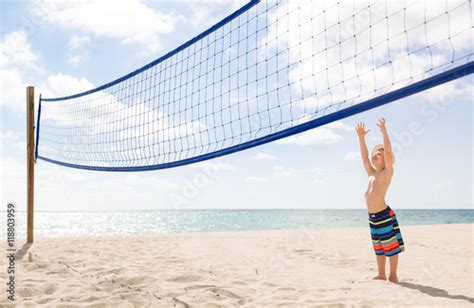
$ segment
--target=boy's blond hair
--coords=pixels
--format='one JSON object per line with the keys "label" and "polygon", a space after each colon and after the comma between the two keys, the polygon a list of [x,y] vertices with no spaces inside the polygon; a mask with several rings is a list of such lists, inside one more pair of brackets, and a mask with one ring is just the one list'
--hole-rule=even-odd
{"label": "boy's blond hair", "polygon": [[[380,149],[384,150],[384,148],[383,144],[378,144],[374,146],[371,152],[371,158],[373,157],[374,153]],[[392,154],[392,163],[395,163],[395,157],[393,153]]]}

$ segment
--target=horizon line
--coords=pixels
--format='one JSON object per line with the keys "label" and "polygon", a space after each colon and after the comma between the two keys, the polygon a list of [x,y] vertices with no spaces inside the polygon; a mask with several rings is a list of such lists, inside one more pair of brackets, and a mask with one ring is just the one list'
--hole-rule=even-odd
{"label": "horizon line", "polygon": [[[235,210],[362,210],[366,211],[368,209],[360,208],[160,208],[158,209],[118,209],[96,210],[86,210],[88,209],[80,210],[35,210],[35,212],[72,212],[95,212],[99,213],[104,212],[129,212],[136,211],[140,212],[151,211],[168,211],[172,210],[177,211],[200,210],[226,210],[230,211]],[[474,208],[399,208],[396,210],[474,210]],[[25,210],[16,210],[16,212],[28,212]],[[1,210],[0,212],[8,212],[5,210]]]}

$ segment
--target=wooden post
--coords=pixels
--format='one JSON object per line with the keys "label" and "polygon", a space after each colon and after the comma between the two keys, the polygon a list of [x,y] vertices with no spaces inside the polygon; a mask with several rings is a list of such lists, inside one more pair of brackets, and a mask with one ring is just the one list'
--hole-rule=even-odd
{"label": "wooden post", "polygon": [[34,238],[33,234],[34,218],[34,154],[35,150],[34,125],[34,87],[29,86],[26,88],[27,104],[27,242],[32,243]]}

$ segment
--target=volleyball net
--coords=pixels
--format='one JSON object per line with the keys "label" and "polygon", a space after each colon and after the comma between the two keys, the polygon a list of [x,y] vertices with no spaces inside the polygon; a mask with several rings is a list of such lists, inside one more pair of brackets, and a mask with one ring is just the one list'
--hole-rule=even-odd
{"label": "volleyball net", "polygon": [[36,130],[36,158],[68,167],[105,171],[136,171],[168,168],[193,163],[246,149],[305,131],[382,105],[472,73],[474,69],[472,41],[472,4],[469,0],[457,1],[271,1],[251,1],[209,29],[160,58],[121,78],[85,92],[57,98],[40,98]]}

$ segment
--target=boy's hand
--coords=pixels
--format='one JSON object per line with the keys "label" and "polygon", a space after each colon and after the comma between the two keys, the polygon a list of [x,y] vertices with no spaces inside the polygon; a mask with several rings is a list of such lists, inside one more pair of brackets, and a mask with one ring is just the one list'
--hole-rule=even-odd
{"label": "boy's hand", "polygon": [[355,129],[359,137],[361,138],[365,137],[365,135],[371,130],[365,130],[365,124],[363,122],[359,122],[361,123],[358,123]]}
{"label": "boy's hand", "polygon": [[380,129],[382,132],[386,131],[385,123],[386,123],[385,119],[382,117],[378,119],[378,121],[377,125]]}

